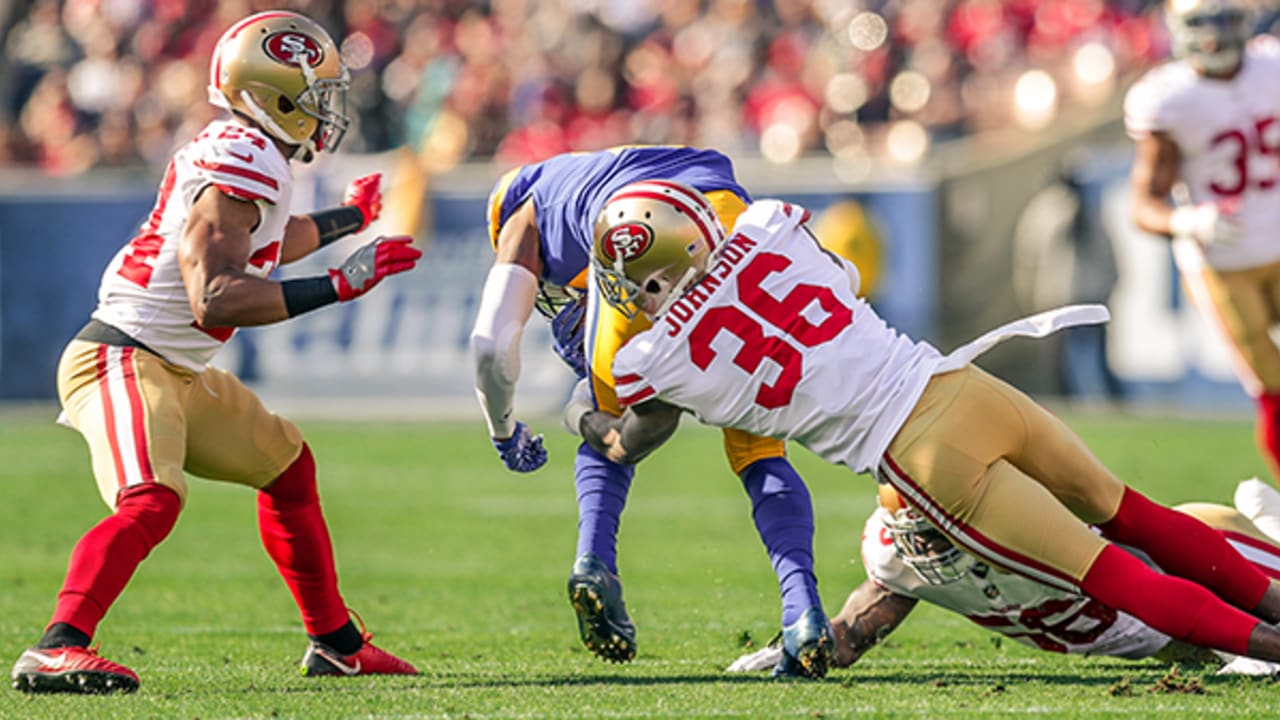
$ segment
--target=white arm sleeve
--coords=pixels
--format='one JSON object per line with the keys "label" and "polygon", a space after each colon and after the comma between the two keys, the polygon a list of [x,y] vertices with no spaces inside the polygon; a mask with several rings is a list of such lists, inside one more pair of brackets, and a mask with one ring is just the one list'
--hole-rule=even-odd
{"label": "white arm sleeve", "polygon": [[476,373],[476,392],[492,438],[508,438],[514,433],[515,423],[511,417],[516,383],[520,372],[520,344],[524,327],[532,313],[537,295],[537,279],[527,268],[511,263],[500,263],[493,266],[487,276],[471,341]]}

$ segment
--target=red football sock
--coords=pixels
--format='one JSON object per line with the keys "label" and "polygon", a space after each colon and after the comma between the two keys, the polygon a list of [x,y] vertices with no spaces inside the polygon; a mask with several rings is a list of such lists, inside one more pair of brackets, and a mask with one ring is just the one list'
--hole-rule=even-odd
{"label": "red football sock", "polygon": [[68,570],[50,625],[66,623],[92,637],[99,623],[150,551],[170,533],[182,508],[179,496],[171,489],[153,482],[124,489],[118,500],[116,511],[99,522],[82,537],[71,553]]}
{"label": "red football sock", "polygon": [[1131,488],[1126,488],[1119,508],[1114,518],[1098,526],[1105,536],[1115,541],[1141,549],[1165,572],[1188,579],[1205,587],[1238,608],[1251,611],[1257,607],[1269,585],[1269,579],[1228,544],[1223,535],[1197,519],[1153,502]]}
{"label": "red football sock", "polygon": [[1280,482],[1280,393],[1265,393],[1257,398],[1258,411],[1256,423],[1256,438],[1258,446],[1272,471],[1274,477]]}
{"label": "red football sock", "polygon": [[1107,545],[1092,565],[1081,583],[1081,589],[1088,595],[1107,605],[1131,614],[1151,627],[1176,639],[1240,655],[1246,654],[1250,634],[1261,621],[1217,599],[1209,590],[1188,580],[1160,573],[1146,566],[1142,561],[1113,545]]}
{"label": "red football sock", "polygon": [[270,485],[258,494],[258,514],[260,534],[264,545],[294,597],[309,635],[321,635],[334,631],[348,622],[348,610],[339,592],[331,542],[323,515],[317,491],[315,462],[308,446],[304,444],[301,455]]}

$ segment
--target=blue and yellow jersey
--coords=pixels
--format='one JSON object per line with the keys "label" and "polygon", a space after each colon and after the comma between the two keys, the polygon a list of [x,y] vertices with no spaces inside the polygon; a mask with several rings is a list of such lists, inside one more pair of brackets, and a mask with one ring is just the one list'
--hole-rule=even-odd
{"label": "blue and yellow jersey", "polygon": [[736,181],[730,159],[717,151],[677,146],[630,146],[602,151],[559,155],[543,162],[519,167],[506,174],[495,186],[488,203],[490,240],[496,245],[500,229],[514,211],[532,198],[541,243],[542,279],[559,286],[567,286],[587,268],[589,262],[594,220],[606,201],[618,188],[635,181],[658,178],[682,182],[704,192],[728,190],[749,204],[750,196]]}

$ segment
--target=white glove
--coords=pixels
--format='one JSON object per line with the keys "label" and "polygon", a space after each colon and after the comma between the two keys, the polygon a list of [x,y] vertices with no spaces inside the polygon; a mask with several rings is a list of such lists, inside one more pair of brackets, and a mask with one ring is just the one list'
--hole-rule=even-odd
{"label": "white glove", "polygon": [[769,645],[752,653],[743,655],[733,662],[725,671],[731,673],[741,673],[771,670],[781,661],[783,652],[780,644],[778,645]]}
{"label": "white glove", "polygon": [[580,436],[579,427],[581,418],[588,412],[596,409],[589,376],[578,381],[573,390],[564,408],[562,422],[565,429],[573,435]]}
{"label": "white glove", "polygon": [[1175,238],[1188,237],[1204,245],[1233,245],[1242,238],[1243,233],[1238,221],[1233,213],[1213,203],[1206,202],[1196,205],[1177,206],[1170,215],[1170,231]]}

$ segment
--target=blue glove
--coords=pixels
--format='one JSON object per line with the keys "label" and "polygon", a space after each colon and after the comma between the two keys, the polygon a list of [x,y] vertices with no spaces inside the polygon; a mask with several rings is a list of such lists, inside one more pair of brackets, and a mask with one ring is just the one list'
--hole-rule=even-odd
{"label": "blue glove", "polygon": [[493,444],[507,468],[517,472],[531,472],[541,467],[547,461],[547,452],[543,445],[542,435],[531,435],[529,429],[524,423],[517,421],[514,433],[511,437],[504,441],[492,440]]}
{"label": "blue glove", "polygon": [[584,301],[576,299],[566,304],[551,321],[554,351],[574,372],[580,379],[587,376],[584,339],[586,307]]}

